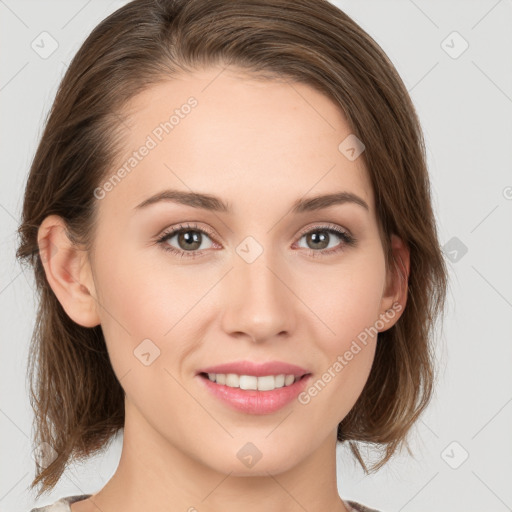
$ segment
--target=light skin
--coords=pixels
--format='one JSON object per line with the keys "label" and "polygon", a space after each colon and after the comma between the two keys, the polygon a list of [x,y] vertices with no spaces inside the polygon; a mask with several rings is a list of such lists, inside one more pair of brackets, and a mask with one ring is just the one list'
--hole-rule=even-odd
{"label": "light skin", "polygon": [[[406,304],[409,251],[397,236],[391,238],[394,256],[403,266],[402,279],[395,267],[387,270],[378,230],[373,191],[362,157],[350,162],[337,147],[352,131],[335,103],[308,85],[256,80],[233,68],[210,68],[153,86],[135,97],[127,107],[126,152],[117,163],[119,167],[173,111],[194,95],[199,103],[97,204],[100,219],[91,256],[69,244],[60,217],[48,216],[39,229],[41,251],[49,241],[58,249],[44,262],[47,279],[67,314],[80,325],[91,327],[101,324],[114,370],[124,389],[126,415],[121,460],[113,477],[93,497],[70,505],[73,512],[163,510],[234,511],[347,511],[337,489],[335,449],[337,425],[352,408],[367,381],[378,338],[369,336],[367,345],[305,406],[295,400],[275,413],[256,415],[233,410],[206,391],[195,372],[202,367],[238,360],[291,362],[307,369],[315,382],[366,328],[397,303],[403,308],[380,331],[388,330],[398,319]],[[136,205],[166,188],[215,195],[231,206],[232,214],[164,201],[137,210]],[[369,210],[351,201],[314,211],[290,213],[295,200],[346,191],[366,201]],[[186,252],[188,243],[177,235],[160,244],[154,242],[167,229],[193,223],[190,234],[200,237],[195,259],[165,251],[164,244]],[[161,354],[147,367],[133,353],[144,339],[151,339]],[[264,251],[250,264],[236,250],[247,237],[252,237]],[[263,455],[253,467],[247,467],[236,455],[250,441]],[[325,226],[348,231],[357,241],[352,247],[334,233],[325,233]],[[317,241],[323,233],[325,245]]]}

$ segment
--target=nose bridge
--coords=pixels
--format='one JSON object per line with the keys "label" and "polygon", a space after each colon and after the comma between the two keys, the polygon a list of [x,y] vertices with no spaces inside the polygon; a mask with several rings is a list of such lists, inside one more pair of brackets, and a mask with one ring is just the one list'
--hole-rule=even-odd
{"label": "nose bridge", "polygon": [[233,270],[229,273],[226,306],[223,317],[224,329],[228,332],[242,332],[251,337],[254,341],[263,340],[275,336],[284,331],[290,332],[293,327],[294,317],[292,310],[294,297],[285,284],[287,279],[285,267],[275,251],[264,248],[254,240],[244,240],[238,247],[234,256]]}

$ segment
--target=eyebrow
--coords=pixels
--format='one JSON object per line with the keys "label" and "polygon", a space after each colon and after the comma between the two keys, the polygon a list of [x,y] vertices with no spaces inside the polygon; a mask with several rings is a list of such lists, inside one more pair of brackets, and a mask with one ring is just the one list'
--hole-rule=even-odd
{"label": "eyebrow", "polygon": [[[169,189],[160,192],[148,198],[137,205],[134,209],[138,211],[160,202],[172,202],[210,211],[230,214],[232,211],[230,205],[214,195],[176,190]],[[294,202],[291,212],[295,214],[323,209],[335,205],[350,203],[359,205],[369,211],[369,206],[362,198],[351,192],[343,191],[343,192],[321,195],[305,199],[301,198]]]}

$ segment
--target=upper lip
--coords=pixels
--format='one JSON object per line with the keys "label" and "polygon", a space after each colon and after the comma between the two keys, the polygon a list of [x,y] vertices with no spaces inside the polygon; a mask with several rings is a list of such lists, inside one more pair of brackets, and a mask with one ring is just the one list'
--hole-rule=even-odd
{"label": "upper lip", "polygon": [[299,377],[309,373],[306,369],[296,365],[279,361],[273,361],[262,363],[257,363],[250,361],[237,361],[233,362],[207,367],[198,370],[197,374],[204,373],[212,373],[260,376],[285,374],[286,375],[292,375]]}

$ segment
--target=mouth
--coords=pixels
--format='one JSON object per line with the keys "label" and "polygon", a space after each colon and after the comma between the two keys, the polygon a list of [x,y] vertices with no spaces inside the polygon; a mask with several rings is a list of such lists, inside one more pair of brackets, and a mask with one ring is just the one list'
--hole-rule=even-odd
{"label": "mouth", "polygon": [[306,387],[312,376],[311,372],[299,375],[288,374],[266,375],[250,375],[226,374],[207,372],[199,372],[196,377],[206,392],[226,406],[239,412],[251,415],[270,415],[291,404]]}
{"label": "mouth", "polygon": [[312,376],[308,369],[283,361],[276,360],[263,362],[258,362],[247,360],[239,360],[199,369],[196,373],[199,382],[205,391],[228,407],[247,414],[271,414],[291,404],[304,389]]}
{"label": "mouth", "polygon": [[273,391],[273,390],[291,386],[295,383],[312,374],[306,373],[301,375],[287,374],[265,375],[256,376],[254,375],[240,375],[233,373],[212,373],[200,372],[199,376],[214,383],[232,388],[238,388],[242,390]]}

